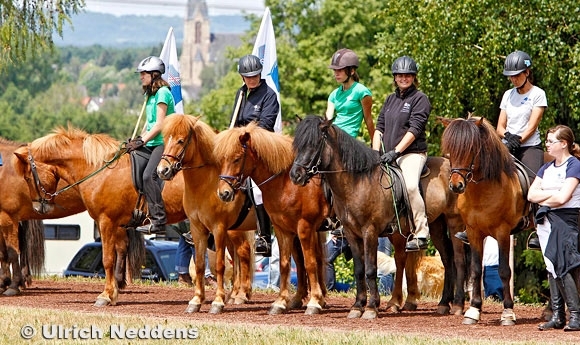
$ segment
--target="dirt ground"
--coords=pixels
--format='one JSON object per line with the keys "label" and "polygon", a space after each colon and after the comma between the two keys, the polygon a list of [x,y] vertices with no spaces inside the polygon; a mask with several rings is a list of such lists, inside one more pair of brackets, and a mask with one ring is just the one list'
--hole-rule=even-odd
{"label": "dirt ground", "polygon": [[[254,292],[251,301],[245,305],[227,305],[222,314],[218,315],[207,314],[215,292],[208,288],[206,295],[208,299],[200,312],[195,314],[184,314],[188,302],[193,296],[193,289],[173,286],[158,286],[132,285],[121,292],[117,306],[106,307],[106,311],[117,314],[136,314],[144,316],[187,318],[194,320],[210,320],[240,324],[266,324],[302,327],[312,327],[350,331],[377,331],[389,333],[397,333],[430,335],[437,338],[478,339],[484,340],[494,339],[505,341],[577,342],[580,333],[566,333],[560,330],[539,332],[536,327],[541,321],[542,308],[516,305],[517,325],[508,327],[499,325],[499,320],[502,308],[499,303],[485,303],[479,324],[471,326],[461,325],[462,317],[456,316],[439,316],[435,314],[436,302],[420,301],[417,311],[396,313],[381,308],[379,318],[375,320],[347,320],[346,316],[355,298],[335,296],[329,297],[327,306],[320,315],[310,316],[304,315],[304,310],[293,310],[284,315],[270,316],[268,310],[275,297],[275,293]],[[75,310],[90,313],[100,313],[104,309],[93,307],[93,303],[104,286],[101,281],[91,282],[80,282],[36,280],[33,285],[15,297],[0,297],[3,304],[38,308]],[[386,305],[386,298],[381,305]]]}

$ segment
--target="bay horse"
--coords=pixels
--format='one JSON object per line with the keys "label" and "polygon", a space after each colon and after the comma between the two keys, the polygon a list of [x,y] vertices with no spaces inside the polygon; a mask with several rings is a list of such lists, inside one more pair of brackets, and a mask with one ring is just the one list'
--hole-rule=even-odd
{"label": "bay horse", "polygon": [[0,289],[5,296],[13,296],[21,293],[20,288],[26,286],[26,282],[30,280],[30,272],[40,272],[44,264],[44,229],[41,219],[50,218],[59,218],[84,211],[83,207],[77,203],[78,193],[72,190],[62,194],[62,207],[51,216],[44,216],[34,211],[26,182],[17,174],[13,155],[14,151],[21,147],[25,147],[26,143],[18,143],[0,137],[0,154],[4,160],[0,170],[0,230],[0,253],[3,275],[0,281]]}
{"label": "bay horse", "polygon": [[510,234],[525,228],[527,223],[531,226],[534,222],[528,222],[529,208],[518,178],[514,160],[491,124],[483,117],[471,117],[467,119],[441,119],[446,127],[442,136],[441,148],[443,153],[448,156],[451,164],[451,172],[448,184],[450,189],[458,194],[457,206],[466,226],[471,248],[471,274],[474,280],[470,307],[464,314],[463,324],[475,324],[479,321],[482,304],[481,284],[482,268],[483,239],[487,236],[493,236],[499,243],[499,274],[504,288],[503,311],[501,317],[501,325],[514,325],[516,318],[513,309],[513,298],[509,284],[511,276],[509,264],[510,246]]}
{"label": "bay horse", "polygon": [[[34,200],[31,204],[37,211],[49,216],[59,211],[60,195],[65,195],[63,191],[75,190],[80,196],[79,205],[87,210],[98,226],[102,241],[103,264],[106,276],[104,290],[96,299],[95,306],[117,305],[119,290],[126,286],[126,262],[127,254],[135,256],[129,260],[131,272],[139,271],[140,255],[144,254],[144,238],[134,230],[128,231],[124,225],[130,222],[138,196],[131,179],[131,165],[128,155],[122,155],[110,165],[106,163],[119,153],[120,143],[106,134],[90,134],[80,129],[69,126],[68,130],[58,126],[52,133],[31,142],[28,147],[22,147],[16,150],[19,176],[27,178],[29,198]],[[184,220],[186,216],[183,206],[183,179],[179,177],[173,181],[165,183],[163,194],[168,222],[174,223]],[[251,257],[239,259],[249,266]],[[57,184],[64,182],[67,186],[57,190]],[[245,280],[246,285],[252,284],[249,274]],[[250,291],[246,290],[243,294],[249,295]]]}
{"label": "bay horse", "polygon": [[[378,294],[376,280],[377,258],[376,259],[378,237],[388,235],[395,249],[395,258],[397,269],[394,292],[388,306],[402,305],[402,273],[405,266],[409,290],[405,307],[409,304],[415,308],[419,293],[416,286],[416,270],[407,264],[415,265],[417,255],[411,255],[411,260],[407,260],[405,244],[410,228],[403,216],[395,227],[399,229],[393,232],[392,222],[397,223],[392,188],[396,182],[386,169],[380,165],[378,152],[369,148],[360,141],[353,138],[327,120],[319,116],[309,115],[297,125],[293,147],[295,157],[290,176],[293,182],[299,185],[306,185],[313,175],[322,174],[332,192],[334,199],[334,209],[338,217],[342,222],[353,255],[357,293],[356,300],[347,317],[352,318],[375,318],[380,301]],[[425,195],[431,238],[439,251],[445,268],[445,283],[443,295],[437,312],[444,314],[449,312],[449,303],[453,301],[454,308],[462,311],[465,297],[463,283],[465,277],[461,277],[461,283],[457,282],[457,291],[455,301],[453,295],[453,284],[455,280],[453,247],[445,225],[449,228],[450,235],[463,230],[463,224],[456,208],[456,196],[446,187],[450,170],[446,159],[439,157],[429,157],[428,162],[431,173],[420,181]],[[367,304],[367,285],[371,300]],[[458,240],[452,243],[462,248]],[[457,268],[458,277],[463,270]],[[409,273],[415,274],[410,279]]]}
{"label": "bay horse", "polygon": [[[194,296],[189,302],[186,313],[199,312],[205,299],[204,273],[205,269],[205,254],[209,232],[213,234],[216,248],[216,267],[217,289],[209,312],[215,314],[220,313],[224,310],[226,296],[224,287],[225,251],[227,238],[231,238],[237,244],[237,254],[242,257],[251,257],[250,261],[254,262],[249,242],[253,241],[253,232],[257,228],[255,212],[242,198],[226,205],[219,199],[216,191],[218,183],[219,165],[213,154],[213,149],[216,133],[211,127],[192,115],[173,114],[165,119],[162,132],[165,146],[161,161],[157,168],[157,175],[168,182],[180,180],[183,187],[183,208],[190,222],[190,228],[196,250],[195,265],[196,275]],[[243,265],[242,275],[252,277],[253,271],[248,265]],[[247,296],[235,296],[234,303],[240,304],[249,298],[249,292]],[[243,281],[245,291],[251,292],[251,279]],[[240,219],[241,209],[249,210],[244,218]],[[242,243],[239,239],[246,239]]]}
{"label": "bay horse", "polygon": [[[310,299],[307,304],[305,314],[319,314],[325,305],[326,286],[323,275],[325,260],[324,249],[325,233],[317,231],[330,213],[330,208],[320,183],[311,183],[303,187],[297,186],[290,181],[289,173],[294,157],[291,137],[265,130],[253,122],[246,126],[223,131],[217,135],[213,154],[221,164],[218,194],[223,202],[233,202],[236,196],[245,197],[245,193],[236,193],[245,188],[248,176],[256,183],[262,192],[264,206],[273,223],[280,250],[280,293],[277,299],[273,302],[270,314],[280,313],[290,308],[302,307],[302,300],[308,296],[307,285],[310,291]],[[297,236],[299,238],[304,261],[297,263],[299,281],[306,281],[305,269],[309,284],[299,284],[297,293],[289,303],[289,283],[292,243]]]}

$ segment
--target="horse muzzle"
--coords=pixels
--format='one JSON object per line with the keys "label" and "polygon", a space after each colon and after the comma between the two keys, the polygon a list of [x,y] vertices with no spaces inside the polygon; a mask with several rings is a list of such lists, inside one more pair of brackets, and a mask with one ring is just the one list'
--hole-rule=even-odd
{"label": "horse muzzle", "polygon": [[291,181],[295,184],[300,186],[304,186],[308,183],[309,179],[305,169],[301,167],[294,164],[289,173]]}
{"label": "horse muzzle", "polygon": [[157,168],[157,175],[163,180],[167,181],[172,180],[175,175],[174,171],[173,170],[170,166],[165,166],[159,165]]}
{"label": "horse muzzle", "polygon": [[43,215],[51,213],[54,209],[54,205],[46,202],[36,200],[32,202],[32,206],[35,212],[36,212]]}
{"label": "horse muzzle", "polygon": [[466,185],[462,182],[454,183],[450,182],[449,185],[450,190],[455,193],[460,194],[464,193]]}

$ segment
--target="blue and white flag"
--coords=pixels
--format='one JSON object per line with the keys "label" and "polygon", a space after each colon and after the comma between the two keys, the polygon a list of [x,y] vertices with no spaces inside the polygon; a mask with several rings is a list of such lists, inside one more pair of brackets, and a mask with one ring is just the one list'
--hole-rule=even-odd
{"label": "blue and white flag", "polygon": [[175,109],[176,113],[184,113],[181,86],[180,71],[180,67],[177,53],[177,49],[173,29],[173,27],[170,27],[159,58],[165,63],[166,70],[162,77],[170,84],[172,93],[175,103]]}
{"label": "blue and white flag", "polygon": [[[280,91],[277,58],[275,36],[270,11],[268,7],[266,7],[256,39],[252,54],[259,57],[263,63],[263,68],[261,77],[266,80],[268,86],[276,92],[279,104],[280,102]],[[280,133],[282,130],[282,125],[281,110],[280,110],[274,126],[274,131]]]}

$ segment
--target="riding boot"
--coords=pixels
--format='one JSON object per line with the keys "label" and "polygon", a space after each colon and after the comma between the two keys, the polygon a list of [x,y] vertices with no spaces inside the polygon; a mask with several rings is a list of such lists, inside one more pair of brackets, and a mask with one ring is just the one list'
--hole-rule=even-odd
{"label": "riding boot", "polygon": [[460,240],[464,243],[468,245],[469,245],[469,241],[467,235],[467,231],[460,231],[462,232],[457,232],[454,237]]}
{"label": "riding boot", "polygon": [[549,275],[550,299],[552,307],[552,315],[551,319],[547,322],[539,325],[538,328],[540,331],[551,329],[563,329],[566,323],[566,318],[564,300],[563,296],[559,289],[556,281],[550,273]]}
{"label": "riding boot", "polygon": [[567,273],[565,276],[560,279],[560,285],[561,291],[564,295],[567,307],[570,312],[570,316],[569,320],[568,325],[564,327],[564,332],[575,331],[580,331],[580,315],[579,296],[576,284],[571,274]]}
{"label": "riding boot", "polygon": [[255,253],[260,254],[265,257],[271,257],[271,222],[269,217],[263,205],[257,205],[255,206],[258,223],[258,233],[256,237],[255,248]]}

